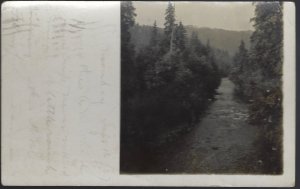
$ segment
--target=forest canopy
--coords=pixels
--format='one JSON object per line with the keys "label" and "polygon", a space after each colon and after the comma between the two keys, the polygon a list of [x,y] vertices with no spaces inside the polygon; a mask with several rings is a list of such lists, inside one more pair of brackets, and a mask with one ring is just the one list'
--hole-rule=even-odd
{"label": "forest canopy", "polygon": [[169,3],[165,12],[165,20],[163,32],[159,32],[154,19],[151,30],[149,43],[143,48],[136,52],[133,44],[130,40],[131,36],[130,29],[134,26],[135,18],[134,8],[131,1],[121,3],[122,33],[122,103],[122,129],[126,135],[132,133],[145,139],[152,140],[159,133],[170,130],[181,124],[187,123],[190,126],[198,122],[200,114],[204,111],[208,104],[214,97],[215,91],[220,84],[221,74],[218,68],[213,50],[208,42],[202,42],[195,33],[188,37],[185,27],[183,23],[175,19],[176,12],[172,3]]}

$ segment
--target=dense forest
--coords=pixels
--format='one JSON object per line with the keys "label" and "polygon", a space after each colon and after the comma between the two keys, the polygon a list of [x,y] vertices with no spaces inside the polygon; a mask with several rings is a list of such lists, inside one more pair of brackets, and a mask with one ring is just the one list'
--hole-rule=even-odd
{"label": "dense forest", "polygon": [[[241,40],[245,41],[246,48],[250,48],[250,37],[253,31],[250,30],[242,31],[227,30],[214,28],[198,27],[190,25],[186,25],[185,28],[187,37],[190,37],[194,32],[201,41],[205,42],[209,41],[212,48],[221,49],[228,52],[229,55],[232,56],[236,53]],[[144,47],[149,44],[152,28],[152,26],[148,25],[141,25],[137,22],[130,30],[132,43],[134,44],[137,52]],[[157,27],[159,36],[162,36],[164,32],[164,28]]]}
{"label": "dense forest", "polygon": [[164,29],[162,35],[159,34],[155,20],[150,35],[150,40],[148,45],[137,53],[131,41],[130,28],[134,26],[135,18],[134,8],[131,2],[122,2],[121,6],[122,42],[121,56],[122,72],[121,91],[122,89],[122,114],[121,118],[122,124],[122,143],[125,144],[130,140],[135,140],[140,142],[149,144],[157,138],[161,134],[169,131],[175,128],[179,125],[191,126],[198,122],[200,116],[214,96],[215,90],[220,84],[221,75],[218,69],[214,55],[209,43],[203,44],[199,39],[196,34],[187,37],[186,30],[182,22],[176,22],[174,7],[170,2],[166,10]]}
{"label": "dense forest", "polygon": [[269,161],[282,161],[280,155],[271,155],[271,151],[265,149],[272,149],[280,152],[282,149],[282,83],[283,43],[283,34],[282,7],[282,3],[255,3],[255,17],[251,19],[254,25],[255,30],[251,37],[251,45],[250,49],[245,48],[245,44],[242,40],[239,49],[234,58],[232,72],[230,76],[235,85],[236,95],[245,101],[249,104],[249,109],[250,113],[249,120],[252,124],[261,125],[263,128],[263,140],[265,148],[264,153],[270,157]]}
{"label": "dense forest", "polygon": [[[197,35],[200,41],[207,43],[209,42],[212,51],[216,60],[216,63],[222,75],[226,76],[230,73],[231,69],[233,55],[238,51],[238,47],[241,40],[244,40],[246,48],[250,47],[250,37],[253,31],[235,31],[212,28],[200,28],[193,26],[188,25],[184,27],[186,31],[186,37],[190,39],[192,35]],[[151,37],[152,30],[152,26],[145,25],[141,25],[137,24],[130,28],[131,37],[131,41],[135,48],[135,52],[137,53],[144,48],[149,45]],[[162,40],[164,33],[164,29],[157,27],[157,38]]]}
{"label": "dense forest", "polygon": [[[210,41],[202,41],[199,37],[199,33],[186,26],[182,22],[175,19],[175,8],[170,2],[165,11],[165,19],[164,28],[158,28],[154,19],[152,27],[136,25],[135,20],[136,15],[132,1],[121,2],[121,156],[147,156],[147,152],[155,149],[155,145],[160,145],[162,135],[170,135],[175,131],[179,131],[175,135],[189,131],[198,122],[210,103],[214,101],[216,90],[220,84],[222,77],[229,77],[234,84],[236,97],[246,103],[250,113],[248,122],[254,125],[260,125],[262,129],[262,146],[268,148],[260,150],[266,154],[271,166],[282,160],[280,155],[282,139],[282,93],[281,89],[282,63],[282,42],[283,38],[282,23],[282,3],[255,3],[255,17],[251,19],[255,30],[251,35],[250,41],[241,40],[236,54],[231,58],[231,52],[211,46]],[[147,37],[138,48],[134,47],[138,29],[142,30]],[[126,158],[121,159],[121,169],[126,170]],[[282,168],[278,163],[275,172],[279,173]]]}

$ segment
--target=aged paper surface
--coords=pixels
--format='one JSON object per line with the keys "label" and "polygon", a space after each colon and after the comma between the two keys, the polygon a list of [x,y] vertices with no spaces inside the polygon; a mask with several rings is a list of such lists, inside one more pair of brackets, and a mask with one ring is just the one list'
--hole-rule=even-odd
{"label": "aged paper surface", "polygon": [[284,3],[284,75],[283,79],[284,105],[283,123],[284,127],[284,170],[282,175],[275,176],[263,175],[207,175],[203,174],[167,175],[124,175],[119,173],[120,137],[120,2],[5,2],[2,6],[1,35],[2,45],[2,86],[1,161],[2,185],[99,185],[184,186],[293,186],[295,178],[295,8],[293,3]]}

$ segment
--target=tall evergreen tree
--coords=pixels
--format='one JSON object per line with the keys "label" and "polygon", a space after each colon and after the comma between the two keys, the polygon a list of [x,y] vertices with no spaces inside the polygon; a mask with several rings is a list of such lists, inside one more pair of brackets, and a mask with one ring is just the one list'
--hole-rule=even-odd
{"label": "tall evergreen tree", "polygon": [[136,81],[135,74],[134,51],[134,47],[132,43],[130,42],[131,40],[130,29],[135,23],[135,9],[131,1],[123,1],[125,2],[121,2],[121,67],[122,81],[121,85],[122,91],[122,97],[123,97],[125,101],[131,95],[133,95],[134,89],[136,85],[135,83]]}
{"label": "tall evergreen tree", "polygon": [[138,80],[141,81],[141,87],[142,91],[153,88],[156,84],[155,82],[157,78],[156,77],[156,63],[158,59],[159,55],[158,40],[158,29],[155,21],[152,28],[149,45],[145,48],[140,51],[136,59],[138,63],[137,68],[138,66]]}
{"label": "tall evergreen tree", "polygon": [[249,94],[245,94],[245,87],[247,72],[249,71],[248,64],[248,52],[245,46],[243,39],[240,44],[238,52],[235,55],[233,59],[233,65],[231,73],[231,78],[235,84],[235,92],[241,96],[245,96]]}
{"label": "tall evergreen tree", "polygon": [[130,44],[130,37],[131,39],[130,31],[129,31],[131,27],[133,27],[135,23],[135,18],[136,14],[135,13],[135,9],[131,1],[124,1],[122,2],[121,3],[121,29],[122,31],[121,36],[122,44],[124,47],[128,47]]}
{"label": "tall evergreen tree", "polygon": [[251,50],[252,58],[253,62],[257,68],[261,69],[263,75],[269,78],[281,76],[282,72],[282,48],[283,32],[282,25],[283,27],[282,14],[282,3],[276,2],[260,2],[256,3],[255,14],[255,18],[251,19],[254,23],[255,30],[251,37],[251,43],[252,47]]}
{"label": "tall evergreen tree", "polygon": [[242,73],[247,65],[248,59],[248,52],[246,48],[245,49],[245,44],[243,40],[242,40],[239,47],[239,51],[235,54],[233,62],[234,66],[234,70],[235,68],[236,70],[240,75]]}
{"label": "tall evergreen tree", "polygon": [[183,22],[179,22],[179,24],[176,28],[174,38],[174,43],[175,47],[174,47],[177,51],[182,52],[185,50],[186,44],[186,31],[182,23]]}
{"label": "tall evergreen tree", "polygon": [[167,52],[172,50],[173,42],[173,37],[175,26],[176,26],[175,21],[175,9],[173,5],[169,1],[165,14],[164,32],[164,37],[162,42],[161,43],[161,50],[163,54]]}
{"label": "tall evergreen tree", "polygon": [[151,35],[150,42],[150,46],[155,46],[153,47],[157,46],[158,42],[158,30],[156,22],[156,20],[153,25]]}
{"label": "tall evergreen tree", "polygon": [[170,1],[169,3],[165,13],[165,20],[164,27],[165,25],[164,32],[165,34],[170,40],[172,32],[175,25],[175,11],[174,7],[171,3]]}

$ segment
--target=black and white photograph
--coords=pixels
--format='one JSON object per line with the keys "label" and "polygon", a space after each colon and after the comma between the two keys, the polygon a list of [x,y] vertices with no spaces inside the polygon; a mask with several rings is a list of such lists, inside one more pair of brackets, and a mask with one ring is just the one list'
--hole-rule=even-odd
{"label": "black and white photograph", "polygon": [[283,11],[281,2],[178,2],[174,1],[164,2],[128,2],[121,2],[121,142],[120,173],[215,174],[282,174],[282,76],[283,54]]}
{"label": "black and white photograph", "polygon": [[274,1],[106,1],[4,1],[1,6],[1,186],[109,186],[154,187],[295,187],[296,153],[296,32],[295,3]]}

